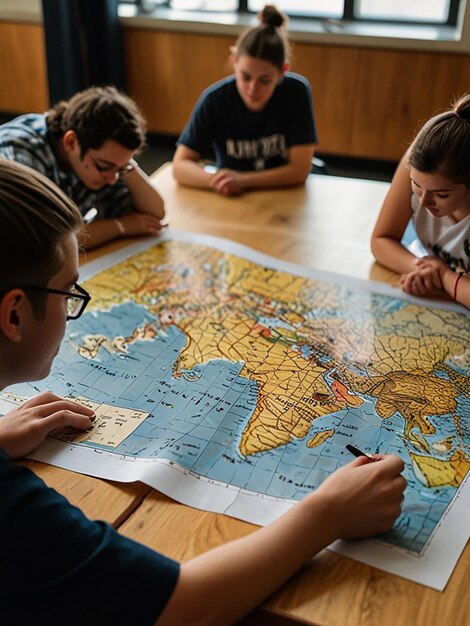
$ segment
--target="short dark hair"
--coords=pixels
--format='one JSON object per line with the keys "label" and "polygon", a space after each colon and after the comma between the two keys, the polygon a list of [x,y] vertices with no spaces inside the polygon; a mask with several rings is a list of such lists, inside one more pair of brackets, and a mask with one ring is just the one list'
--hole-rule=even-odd
{"label": "short dark hair", "polygon": [[435,116],[426,122],[410,146],[408,165],[421,172],[428,173],[438,172],[443,176],[455,184],[464,184],[470,188],[470,94],[466,94],[456,101],[451,109]]}
{"label": "short dark hair", "polygon": [[70,233],[79,231],[83,226],[83,220],[79,210],[72,200],[51,181],[37,171],[13,161],[0,159],[0,265],[2,269],[0,276],[0,295],[17,286],[31,284],[45,287],[51,278],[63,267],[64,260],[61,245],[65,236]]}
{"label": "short dark hair", "polygon": [[284,29],[287,19],[285,15],[281,13],[272,5],[266,5],[258,15],[260,25],[250,29],[241,34],[236,44],[236,55],[239,57],[245,55],[272,63],[277,69],[282,70],[290,55],[290,45]]}
{"label": "short dark hair", "polygon": [[113,140],[128,149],[135,151],[141,149],[145,142],[146,122],[136,103],[129,97],[112,86],[95,86],[79,92],[67,101],[61,101],[51,108],[46,115],[48,129],[56,142],[69,130],[73,130],[76,134],[80,145],[82,158],[89,149],[98,149],[108,140]]}

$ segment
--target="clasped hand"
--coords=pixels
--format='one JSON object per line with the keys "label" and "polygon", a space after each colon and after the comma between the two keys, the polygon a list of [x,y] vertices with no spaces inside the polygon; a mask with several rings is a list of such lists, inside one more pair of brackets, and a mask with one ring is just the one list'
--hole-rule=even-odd
{"label": "clasped hand", "polygon": [[444,271],[451,271],[439,258],[432,256],[426,256],[415,260],[416,270],[402,276],[400,282],[402,288],[404,292],[417,296],[441,295],[444,290],[442,278]]}
{"label": "clasped hand", "polygon": [[95,415],[93,410],[76,402],[61,398],[50,392],[44,392],[20,405],[0,418],[0,445],[10,459],[17,459],[25,456],[34,450],[45,438],[49,434],[54,431],[70,428],[82,431],[88,429],[92,426]]}
{"label": "clasped hand", "polygon": [[222,168],[212,175],[210,183],[211,188],[222,195],[231,196],[240,195],[243,191],[243,174],[239,172],[226,168]]}

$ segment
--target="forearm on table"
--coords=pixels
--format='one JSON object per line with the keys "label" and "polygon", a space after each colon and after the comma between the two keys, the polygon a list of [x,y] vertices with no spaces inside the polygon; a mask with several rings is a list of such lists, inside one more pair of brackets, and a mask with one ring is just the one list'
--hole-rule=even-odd
{"label": "forearm on table", "polygon": [[153,215],[159,219],[163,219],[165,215],[164,203],[162,198],[152,183],[151,179],[138,166],[133,170],[124,176],[124,180],[132,199],[133,208],[138,212]]}
{"label": "forearm on table", "polygon": [[373,237],[371,243],[371,250],[376,260],[382,265],[400,274],[406,274],[415,270],[415,262],[417,257],[408,250],[398,241],[388,237]]}
{"label": "forearm on table", "polygon": [[195,626],[222,626],[234,623],[257,606],[297,571],[313,556],[336,539],[334,527],[326,514],[326,505],[321,497],[312,495],[293,508],[272,524],[245,537],[205,553],[182,565],[180,576],[177,586],[163,614],[157,622],[157,626],[169,626],[177,623],[183,626],[190,623]]}
{"label": "forearm on table", "polygon": [[101,219],[87,225],[81,232],[79,238],[79,242],[82,249],[89,250],[109,242],[122,236],[121,228],[115,219]]}
{"label": "forearm on table", "polygon": [[439,273],[444,290],[457,302],[469,308],[470,308],[470,276],[466,274],[460,275],[448,268]]}
{"label": "forearm on table", "polygon": [[175,179],[182,185],[187,186],[205,189],[209,189],[211,181],[212,175],[205,171],[203,166],[197,162],[189,159],[181,159],[173,162],[173,174]]}
{"label": "forearm on table", "polygon": [[304,145],[292,146],[288,151],[288,161],[285,165],[261,171],[242,172],[242,185],[244,189],[277,187],[302,184],[306,181],[307,177],[311,170],[314,151],[314,145]]}

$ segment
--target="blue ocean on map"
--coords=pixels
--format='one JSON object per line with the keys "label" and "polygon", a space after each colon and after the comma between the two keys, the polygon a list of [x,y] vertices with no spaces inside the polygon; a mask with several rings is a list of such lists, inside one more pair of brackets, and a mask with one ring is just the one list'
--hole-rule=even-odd
{"label": "blue ocean on map", "polygon": [[[257,383],[240,374],[245,363],[215,358],[188,370],[176,370],[175,365],[188,340],[184,332],[176,325],[161,327],[159,322],[146,308],[127,302],[108,311],[87,313],[70,326],[49,378],[33,385],[16,385],[16,393],[30,395],[47,388],[62,396],[85,396],[93,401],[144,411],[150,414],[113,452],[117,454],[170,460],[206,478],[279,498],[298,500],[317,487],[336,469],[353,459],[344,446],[350,442],[367,452],[397,454],[406,461],[405,476],[408,483],[403,511],[392,532],[382,539],[416,554],[422,550],[455,493],[455,488],[428,489],[414,475],[407,446],[402,437],[404,420],[398,413],[387,420],[380,419],[375,412],[375,399],[363,395],[364,403],[315,420],[307,436],[274,449],[243,457],[239,450],[241,436],[257,405],[258,395]],[[151,339],[128,340],[124,351],[114,350],[109,342],[117,337],[133,338],[136,329],[149,324],[154,326],[157,334]],[[107,338],[90,358],[81,357],[77,350],[91,335]],[[314,449],[305,444],[316,433],[335,428],[335,437]],[[439,425],[439,436],[446,432],[445,426]]]}

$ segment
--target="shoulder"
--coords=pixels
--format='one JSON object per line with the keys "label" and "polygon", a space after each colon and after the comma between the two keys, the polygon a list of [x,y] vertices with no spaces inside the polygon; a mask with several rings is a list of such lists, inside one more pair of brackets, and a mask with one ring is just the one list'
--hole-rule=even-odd
{"label": "shoulder", "polygon": [[48,131],[45,116],[38,114],[27,114],[18,117],[0,126],[0,148],[26,152],[35,154],[42,153],[49,150],[50,148],[47,136]]}
{"label": "shoulder", "polygon": [[19,138],[17,139],[27,138],[31,140],[38,139],[44,141],[47,133],[46,115],[38,114],[24,114],[26,115],[19,116],[0,126],[0,137],[3,139],[8,138],[12,139]]}
{"label": "shoulder", "polygon": [[58,178],[56,158],[49,140],[47,124],[45,115],[35,114],[27,114],[14,119],[0,127],[0,155],[4,158],[19,162],[36,170],[51,178],[60,185]]}
{"label": "shoulder", "polygon": [[283,79],[280,83],[280,87],[291,94],[311,94],[311,87],[308,79],[301,75],[291,72],[286,72]]}
{"label": "shoulder", "polygon": [[236,90],[236,82],[234,76],[229,76],[224,78],[205,89],[201,95],[200,100],[201,101],[211,102],[220,100],[228,97],[232,97]]}

